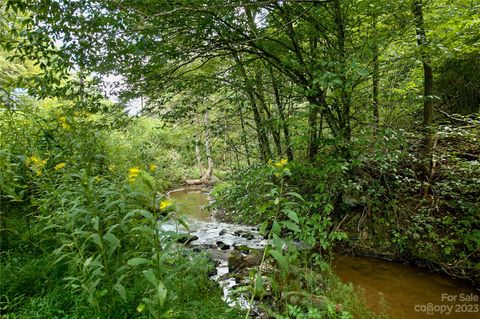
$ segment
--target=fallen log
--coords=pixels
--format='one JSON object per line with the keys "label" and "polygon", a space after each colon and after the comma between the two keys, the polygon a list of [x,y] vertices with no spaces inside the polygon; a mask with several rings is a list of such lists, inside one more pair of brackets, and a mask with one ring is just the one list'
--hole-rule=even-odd
{"label": "fallen log", "polygon": [[197,185],[208,184],[208,181],[207,180],[202,178],[202,179],[186,180],[185,181],[187,185]]}
{"label": "fallen log", "polygon": [[199,185],[213,185],[220,180],[215,176],[212,176],[210,179],[204,178],[188,180],[185,180],[185,183],[190,186]]}

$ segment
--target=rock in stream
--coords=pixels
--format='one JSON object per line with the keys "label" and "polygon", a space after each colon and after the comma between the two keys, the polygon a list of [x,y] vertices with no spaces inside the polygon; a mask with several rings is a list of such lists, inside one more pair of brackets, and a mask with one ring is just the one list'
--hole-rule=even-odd
{"label": "rock in stream", "polygon": [[169,232],[185,234],[182,238],[181,242],[186,242],[195,251],[206,251],[214,261],[216,265],[216,271],[211,278],[219,283],[223,289],[224,294],[223,299],[231,306],[238,306],[244,309],[249,308],[249,301],[242,295],[233,297],[233,288],[239,284],[243,285],[248,284],[248,278],[238,274],[240,270],[250,268],[259,265],[262,259],[263,249],[268,241],[261,236],[257,229],[250,226],[224,223],[213,221],[204,221],[187,217],[183,217],[190,229],[188,229],[173,220],[171,220],[159,226],[167,236]]}

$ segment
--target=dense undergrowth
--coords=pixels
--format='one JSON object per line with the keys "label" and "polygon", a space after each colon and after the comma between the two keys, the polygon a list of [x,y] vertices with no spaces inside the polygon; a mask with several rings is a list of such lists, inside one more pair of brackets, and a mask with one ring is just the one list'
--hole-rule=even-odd
{"label": "dense undergrowth", "polygon": [[[480,185],[478,43],[479,6],[467,1],[382,1],[375,4],[358,1],[130,1],[0,0],[0,317],[5,318],[226,318],[249,317],[247,313],[226,306],[217,287],[207,278],[213,267],[205,258],[178,247],[156,227],[166,219],[176,218],[174,205],[161,194],[188,179],[189,184],[223,182],[213,189],[217,207],[226,208],[226,219],[259,225],[272,244],[263,250],[261,267],[250,269],[250,283],[242,288],[272,318],[328,318],[375,317],[349,287],[337,282],[328,264],[333,251],[346,246],[366,254],[421,263],[454,276],[480,283]],[[128,107],[151,117],[142,119],[125,114]],[[118,105],[104,100],[115,97]]]}
{"label": "dense undergrowth", "polygon": [[240,311],[230,308],[222,301],[220,288],[207,277],[214,265],[205,257],[174,246],[174,238],[159,234],[157,218],[161,212],[164,219],[175,218],[175,206],[158,194],[191,174],[187,168],[188,158],[182,158],[182,144],[174,142],[180,133],[174,130],[159,129],[160,122],[153,120],[135,120],[126,126],[122,121],[130,119],[110,106],[111,112],[93,113],[81,113],[72,105],[58,101],[38,102],[26,100],[16,104],[15,108],[2,108],[0,119],[1,145],[1,169],[0,180],[1,194],[0,313],[2,318],[208,318],[216,317],[237,318],[241,316]]}
{"label": "dense undergrowth", "polygon": [[[283,233],[308,244],[314,255],[328,255],[332,248],[346,246],[364,254],[408,261],[428,266],[456,277],[467,278],[479,284],[480,262],[480,203],[478,195],[480,191],[479,133],[476,127],[461,128],[443,126],[438,128],[433,156],[433,169],[429,195],[424,197],[426,183],[423,174],[420,150],[411,146],[420,144],[420,137],[404,131],[385,130],[378,133],[379,139],[368,138],[368,132],[354,142],[351,160],[341,161],[332,154],[332,150],[326,145],[316,165],[306,165],[299,162],[287,163],[289,175],[284,177],[284,188],[299,226],[289,227]],[[226,208],[226,218],[248,223],[260,223],[266,219],[273,220],[275,216],[265,199],[271,196],[272,185],[278,178],[273,174],[268,174],[274,164],[250,166],[233,174],[226,183],[217,186],[213,193],[217,201],[216,205]],[[287,210],[278,216],[279,220],[291,222],[291,214]]]}
{"label": "dense undergrowth", "polygon": [[[13,109],[3,109],[0,129],[2,133],[1,166],[1,283],[0,310],[3,318],[237,318],[246,316],[240,309],[228,307],[222,300],[220,288],[208,278],[214,266],[208,258],[177,246],[174,237],[167,237],[158,231],[157,218],[175,218],[175,206],[158,194],[188,176],[199,173],[191,169],[188,144],[177,143],[179,133],[172,129],[158,129],[159,122],[152,119],[133,120],[110,108],[109,112],[79,113],[74,106],[54,100],[41,102],[25,100]],[[253,279],[254,287],[246,287],[256,299],[262,299],[263,311],[274,317],[303,318],[351,318],[354,314],[367,318],[376,316],[366,309],[361,298],[354,297],[352,287],[340,284],[325,262],[331,243],[345,236],[343,232],[327,232],[333,221],[325,217],[321,228],[311,219],[296,213],[306,203],[301,195],[287,190],[295,169],[284,161],[275,164],[250,168],[256,177],[260,168],[273,179],[258,211],[274,244],[268,251],[278,264],[264,285]],[[295,271],[297,266],[308,267],[310,263],[296,264],[297,251],[292,242],[297,237],[307,243],[320,245],[322,252],[313,256],[322,267],[323,273],[307,270]],[[319,202],[310,208],[321,207],[328,214],[332,207]],[[310,232],[298,232],[300,226],[309,226]],[[269,296],[264,295],[267,283],[271,292]],[[291,220],[281,219],[281,214],[286,214]],[[292,231],[299,236],[284,236]],[[299,288],[304,291],[296,296]]]}
{"label": "dense undergrowth", "polygon": [[[244,221],[260,223],[260,230],[271,243],[264,249],[260,267],[250,270],[250,286],[246,288],[251,296],[250,305],[256,298],[259,307],[271,318],[378,318],[384,316],[372,312],[366,307],[364,299],[353,291],[353,287],[341,283],[332,272],[328,262],[331,256],[331,248],[335,242],[346,238],[345,232],[333,228],[332,220],[329,216],[334,206],[328,204],[323,206],[321,202],[309,202],[300,194],[292,190],[288,183],[294,177],[294,168],[283,158],[277,162],[270,162],[267,166],[249,167],[247,174],[253,173],[252,180],[237,177],[233,181],[254,189],[243,189],[230,185],[218,186],[213,193],[219,201],[213,205],[222,205],[233,198],[232,193],[237,191],[244,195],[235,204],[237,216],[242,217]],[[321,209],[322,213],[308,216],[303,213],[308,209]],[[249,214],[241,208],[252,209],[255,215]],[[251,206],[236,206],[239,204],[254,204]]]}

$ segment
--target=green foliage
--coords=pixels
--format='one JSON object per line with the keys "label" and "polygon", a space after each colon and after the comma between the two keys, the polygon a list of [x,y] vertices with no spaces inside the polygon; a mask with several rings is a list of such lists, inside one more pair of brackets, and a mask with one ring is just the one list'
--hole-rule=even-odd
{"label": "green foliage", "polygon": [[436,89],[437,93],[442,100],[442,106],[447,109],[449,113],[466,115],[474,113],[480,113],[480,107],[478,102],[480,97],[477,89],[480,87],[480,83],[478,79],[475,75],[480,72],[480,64],[476,53],[446,60],[441,69],[438,81],[436,83]]}
{"label": "green foliage", "polygon": [[[266,166],[255,168],[264,170],[264,175],[253,174],[256,178],[252,181],[238,180],[231,181],[229,187],[220,186],[213,192],[217,199],[217,205],[231,204],[236,205],[240,203],[240,207],[245,207],[245,197],[236,199],[236,195],[242,193],[242,188],[249,187],[257,189],[256,196],[261,198],[259,207],[246,206],[248,210],[239,211],[244,219],[256,220],[257,215],[249,216],[251,211],[259,211],[262,222],[260,230],[266,233],[265,237],[273,243],[265,249],[262,257],[261,264],[272,259],[278,267],[278,271],[267,274],[276,307],[295,309],[289,300],[283,301],[284,295],[290,292],[300,294],[304,297],[313,294],[324,294],[319,291],[311,291],[319,282],[307,284],[304,288],[301,284],[309,279],[299,277],[304,273],[299,272],[298,265],[328,268],[324,254],[330,252],[335,241],[346,239],[346,234],[332,228],[332,221],[330,216],[333,206],[329,204],[325,205],[320,213],[315,211],[319,204],[309,202],[301,195],[293,190],[289,183],[294,177],[293,166],[285,158],[277,162],[271,162]],[[255,298],[262,298],[265,292],[265,284],[262,275],[262,265],[252,274],[251,283],[253,282],[251,304]],[[342,318],[348,318],[348,312],[342,313]],[[298,310],[299,318],[303,315],[303,310]],[[331,317],[336,319],[336,312],[332,311]],[[265,189],[265,193],[259,193],[258,189]],[[248,169],[245,176],[251,176]],[[291,282],[295,282],[294,287],[290,287]],[[318,312],[319,317],[325,313]]]}
{"label": "green foliage", "polygon": [[[210,318],[212,313],[229,313],[233,319],[241,314],[231,310],[221,301],[219,292],[207,278],[212,266],[209,261],[177,248],[171,250],[172,240],[160,234],[159,223],[173,216],[175,206],[162,207],[163,197],[157,192],[176,181],[175,169],[182,166],[178,163],[166,163],[161,151],[154,146],[144,152],[136,146],[159,134],[174,135],[172,131],[158,132],[148,126],[145,135],[135,136],[135,128],[127,127],[137,139],[124,143],[125,148],[115,148],[110,130],[122,130],[114,124],[117,115],[113,112],[94,114],[80,111],[71,103],[52,100],[37,102],[26,99],[12,109],[2,108],[0,124],[1,140],[1,235],[1,314],[7,318],[98,317],[123,317],[142,316],[148,318],[184,318],[187,312],[199,318]],[[208,307],[196,310],[203,299]],[[111,169],[113,164],[118,164],[119,170]],[[160,210],[164,218],[158,221]]]}
{"label": "green foliage", "polygon": [[127,170],[132,167],[137,167],[147,172],[152,175],[158,184],[159,190],[166,191],[175,185],[183,183],[184,179],[195,174],[195,170],[191,168],[194,164],[193,151],[193,144],[189,137],[191,133],[189,129],[182,127],[168,127],[163,121],[153,118],[139,118],[129,125],[110,132],[109,136],[105,139],[105,150],[107,154],[108,166],[109,171],[117,175],[124,175]]}
{"label": "green foliage", "polygon": [[[33,317],[37,308],[48,317],[81,317],[84,310],[90,316],[211,317],[210,309],[227,314],[221,303],[191,316],[188,312],[189,302],[201,304],[202,287],[212,287],[203,276],[209,266],[202,260],[193,260],[170,249],[171,241],[160,236],[157,224],[159,211],[168,218],[170,211],[161,208],[162,193],[203,170],[194,167],[203,155],[223,169],[235,170],[219,185],[213,191],[218,207],[224,207],[231,220],[260,224],[272,243],[262,257],[277,264],[280,270],[273,288],[278,300],[288,280],[296,264],[328,268],[327,257],[338,242],[408,258],[428,259],[458,274],[478,278],[479,258],[479,167],[478,98],[478,4],[464,0],[424,2],[421,28],[427,29],[428,41],[418,46],[409,2],[334,0],[315,5],[309,1],[245,2],[214,0],[191,2],[186,1],[0,0],[0,236],[6,269],[11,270],[18,256],[32,255],[6,286],[1,308],[13,316]],[[121,106],[104,100],[92,74],[115,74],[124,77],[120,101],[141,97],[144,112],[154,112],[159,118],[131,118]],[[279,316],[349,318],[356,313],[337,309],[333,296],[317,311],[312,305],[282,304]],[[453,125],[436,127],[432,146],[419,133],[422,101],[433,101],[438,111],[436,122],[451,121]],[[62,285],[58,279],[43,292],[38,290],[37,268],[44,267],[53,278],[69,278],[65,298],[59,298]],[[424,78],[422,64],[433,67],[435,97],[420,94]],[[194,154],[196,142],[202,139],[198,117],[209,113],[212,121],[203,125],[210,149]],[[265,295],[265,281],[256,273],[251,297]],[[201,284],[179,282],[180,269]],[[34,283],[31,296],[21,286],[30,280]],[[319,292],[302,287],[309,297]],[[445,111],[471,115],[455,117]],[[56,263],[48,262],[54,249]],[[219,301],[212,294],[203,299]]]}
{"label": "green foliage", "polygon": [[[286,164],[282,160],[276,163],[254,167],[250,167],[231,176],[229,184],[216,186],[212,192],[216,200],[215,205],[227,209],[226,215],[229,216],[229,212],[235,212],[236,218],[251,223],[262,223],[264,229],[272,229],[276,235],[284,236],[289,233],[291,239],[299,240],[315,251],[315,256],[321,261],[323,252],[329,252],[333,246],[334,241],[346,239],[346,234],[333,229],[333,202],[340,187],[345,166],[340,163],[326,161],[321,170],[294,162]],[[277,260],[281,258],[278,253],[273,253]],[[330,178],[334,174],[338,179]]]}
{"label": "green foliage", "polygon": [[[360,152],[353,163],[353,175],[346,185],[348,201],[344,201],[345,206],[355,213],[346,225],[347,232],[359,232],[358,236],[364,247],[370,247],[378,251],[395,251],[398,255],[410,258],[433,261],[441,265],[455,264],[454,274],[462,275],[468,273],[476,281],[475,267],[478,263],[479,257],[477,232],[480,203],[477,195],[480,190],[478,186],[478,165],[475,155],[478,151],[478,127],[454,128],[450,126],[437,127],[437,143],[433,155],[434,167],[432,195],[421,200],[419,196],[425,186],[420,180],[418,174],[422,161],[417,149],[405,148],[409,145],[415,145],[420,136],[403,132],[383,132],[383,141],[377,141],[370,154]],[[360,141],[359,147],[370,149],[367,143]]]}

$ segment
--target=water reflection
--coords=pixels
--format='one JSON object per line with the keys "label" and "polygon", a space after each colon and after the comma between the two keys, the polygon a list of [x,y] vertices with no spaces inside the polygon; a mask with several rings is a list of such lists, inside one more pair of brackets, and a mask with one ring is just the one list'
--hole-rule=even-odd
{"label": "water reflection", "polygon": [[199,190],[181,190],[177,191],[170,192],[170,196],[173,200],[177,207],[181,215],[187,215],[195,219],[205,221],[211,221],[210,212],[203,208],[205,206],[209,204],[208,196]]}
{"label": "water reflection", "polygon": [[392,262],[387,262],[368,258],[345,256],[338,256],[334,262],[335,272],[343,282],[352,282],[356,288],[360,288],[364,290],[368,306],[378,313],[382,312],[382,297],[386,302],[388,308],[386,312],[391,319],[439,318],[458,319],[480,318],[480,293],[468,285],[439,274],[433,273],[414,267]]}

